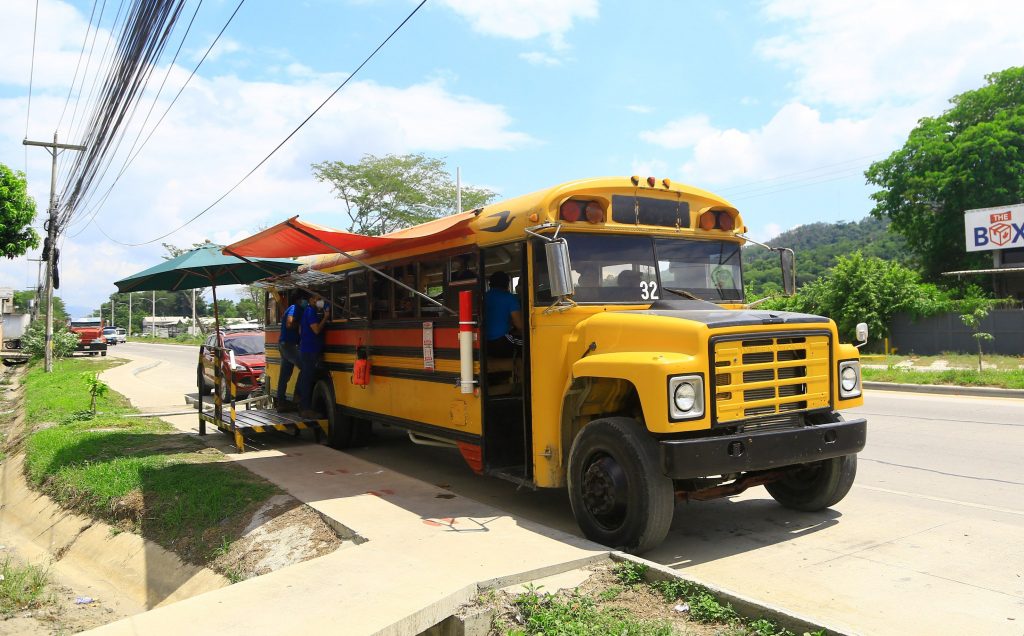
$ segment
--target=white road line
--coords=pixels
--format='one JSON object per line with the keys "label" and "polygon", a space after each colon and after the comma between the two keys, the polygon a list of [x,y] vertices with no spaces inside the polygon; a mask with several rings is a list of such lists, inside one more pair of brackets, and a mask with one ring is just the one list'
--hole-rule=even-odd
{"label": "white road line", "polygon": [[1024,516],[1024,511],[1005,508],[939,497],[927,495],[858,484],[854,484],[855,488],[863,489],[903,496],[933,501],[992,511],[1021,516]]}

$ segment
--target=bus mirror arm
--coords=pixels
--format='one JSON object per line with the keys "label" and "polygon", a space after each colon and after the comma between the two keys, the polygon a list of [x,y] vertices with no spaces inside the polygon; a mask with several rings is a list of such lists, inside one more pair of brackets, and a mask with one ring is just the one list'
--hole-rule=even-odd
{"label": "bus mirror arm", "polygon": [[793,250],[789,248],[776,248],[754,240],[747,236],[742,234],[737,234],[738,237],[748,242],[770,250],[779,253],[782,272],[784,292],[786,296],[793,296],[796,291],[796,273],[795,254]]}
{"label": "bus mirror arm", "polygon": [[[541,225],[525,229],[526,233],[543,241],[547,264],[549,289],[555,300],[543,313],[547,314],[565,311],[576,306],[575,302],[571,297],[574,293],[574,287],[571,274],[572,270],[567,240],[557,237],[562,226],[552,223],[546,223]],[[541,235],[537,232],[554,227],[555,231],[552,236]]]}

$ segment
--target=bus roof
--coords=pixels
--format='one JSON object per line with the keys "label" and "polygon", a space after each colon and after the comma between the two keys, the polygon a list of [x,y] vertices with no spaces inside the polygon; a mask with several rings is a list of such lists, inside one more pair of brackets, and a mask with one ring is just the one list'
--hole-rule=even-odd
{"label": "bus roof", "polygon": [[[729,232],[716,229],[716,233],[733,235],[746,231],[738,212],[727,200],[704,190],[665,179],[630,177],[597,177],[568,182],[510,199],[493,203],[472,211],[455,214],[381,236],[367,236],[305,222],[295,217],[226,247],[223,253],[246,257],[311,257],[297,275],[310,270],[331,270],[352,262],[337,250],[366,258],[429,244],[433,250],[469,243],[480,245],[498,244],[525,237],[525,228],[559,220],[559,206],[573,197],[585,201],[596,201],[605,208],[605,230],[614,228],[625,231],[698,233],[695,228],[700,215],[709,210],[726,211],[735,219],[735,228]],[[661,227],[610,222],[613,199],[623,197],[660,199],[685,203],[689,217],[683,227]]]}

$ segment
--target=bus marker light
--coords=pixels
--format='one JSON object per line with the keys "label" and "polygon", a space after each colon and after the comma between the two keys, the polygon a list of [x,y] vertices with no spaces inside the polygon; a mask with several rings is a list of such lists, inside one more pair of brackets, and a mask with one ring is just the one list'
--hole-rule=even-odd
{"label": "bus marker light", "polygon": [[539,215],[537,213],[533,213],[528,216],[530,223],[537,223],[539,220]]}
{"label": "bus marker light", "polygon": [[670,179],[666,178],[662,180],[662,183],[665,188],[669,188],[671,187],[671,183]]}
{"label": "bus marker light", "polygon": [[560,218],[563,220],[571,223],[579,221],[581,217],[581,213],[584,202],[570,199],[563,203],[560,208]]}
{"label": "bus marker light", "polygon": [[734,229],[735,225],[735,220],[732,215],[727,212],[721,212],[718,219],[720,226],[722,230],[730,231]]}
{"label": "bus marker light", "polygon": [[585,211],[586,220],[592,224],[602,223],[605,219],[605,215],[604,211],[598,203],[592,201],[592,202],[587,203]]}
{"label": "bus marker light", "polygon": [[716,229],[717,224],[717,213],[713,211],[709,211],[702,214],[699,221],[701,229],[706,230]]}
{"label": "bus marker light", "polygon": [[640,178],[640,177],[635,175],[630,177],[631,183],[635,186],[639,184]]}
{"label": "bus marker light", "polygon": [[656,182],[656,178],[652,176],[648,176],[646,181],[649,187],[655,187]]}

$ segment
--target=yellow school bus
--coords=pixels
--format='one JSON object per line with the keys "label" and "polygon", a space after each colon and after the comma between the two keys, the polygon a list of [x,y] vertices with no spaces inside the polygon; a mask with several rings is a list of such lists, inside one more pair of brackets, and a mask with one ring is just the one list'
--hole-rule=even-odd
{"label": "yellow school bus", "polygon": [[[638,553],[661,543],[670,526],[676,499],[703,500],[735,494],[761,484],[784,507],[815,511],[834,505],[848,493],[856,474],[856,455],[866,443],[866,421],[842,418],[838,411],[863,404],[858,349],[839,341],[835,323],[826,317],[756,309],[744,304],[741,252],[746,228],[737,208],[712,193],[663,178],[611,177],[573,181],[381,237],[365,237],[302,222],[296,217],[225,249],[241,256],[313,256],[293,275],[264,281],[275,300],[293,288],[319,291],[332,309],[314,405],[328,421],[328,440],[338,449],[366,443],[375,422],[405,428],[414,442],[456,446],[473,471],[536,488],[568,487],[574,517],[588,539]],[[509,322],[509,316],[487,315],[487,281],[500,271],[508,275],[523,321],[522,344],[499,358],[484,341],[491,321]],[[273,396],[280,362],[274,351],[277,333],[268,329],[268,390]],[[779,250],[787,289],[793,285],[792,251]],[[267,325],[278,323],[281,302],[268,302]],[[460,295],[473,315],[459,316]],[[469,335],[460,347],[460,322]]]}

